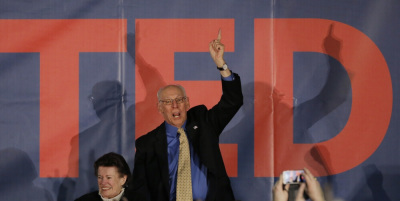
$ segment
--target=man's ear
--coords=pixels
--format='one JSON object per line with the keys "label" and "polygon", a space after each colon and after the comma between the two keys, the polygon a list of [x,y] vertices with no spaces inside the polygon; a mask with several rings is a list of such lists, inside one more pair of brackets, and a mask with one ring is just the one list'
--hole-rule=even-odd
{"label": "man's ear", "polygon": [[163,112],[162,106],[161,105],[159,101],[157,104],[157,109],[160,114],[164,113]]}
{"label": "man's ear", "polygon": [[190,104],[189,99],[187,96],[185,103],[185,107],[186,111],[190,109]]}

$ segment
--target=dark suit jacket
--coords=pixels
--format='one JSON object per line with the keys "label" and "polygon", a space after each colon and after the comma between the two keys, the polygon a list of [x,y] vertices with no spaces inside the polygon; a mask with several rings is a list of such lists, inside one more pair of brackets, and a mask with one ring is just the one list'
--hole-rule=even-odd
{"label": "dark suit jacket", "polygon": [[[219,136],[223,130],[239,109],[243,103],[240,78],[237,74],[234,74],[235,78],[233,81],[222,81],[223,94],[218,104],[209,110],[203,105],[197,106],[190,109],[187,115],[186,132],[188,137],[192,143],[194,150],[198,155],[202,163],[206,166],[208,171],[207,178],[209,186],[206,201],[230,201],[235,199],[232,190],[225,168],[219,147]],[[168,201],[170,188],[169,183],[169,177],[166,130],[164,122],[159,127],[136,140],[136,148],[135,163],[130,191],[133,195],[134,200]]]}

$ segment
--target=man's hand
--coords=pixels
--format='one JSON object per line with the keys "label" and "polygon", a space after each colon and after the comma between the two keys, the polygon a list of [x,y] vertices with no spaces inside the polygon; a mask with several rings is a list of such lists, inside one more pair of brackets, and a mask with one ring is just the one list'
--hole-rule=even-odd
{"label": "man's hand", "polygon": [[210,54],[215,63],[218,67],[222,67],[225,62],[223,58],[224,50],[225,47],[224,46],[221,42],[221,29],[220,29],[218,34],[217,39],[214,40],[209,43],[209,48]]}
{"label": "man's hand", "polygon": [[303,196],[304,190],[307,193],[312,201],[325,201],[324,194],[321,187],[319,183],[312,174],[307,168],[304,168],[304,172],[303,175],[305,179],[306,182],[301,184],[300,189],[299,187],[298,193],[296,199],[296,201],[302,201],[304,200]]}
{"label": "man's hand", "polygon": [[[221,30],[220,28],[217,38],[209,43],[209,48],[210,54],[212,58],[217,66],[218,67],[222,67],[225,63],[225,61],[223,57],[224,53],[225,46],[221,43]],[[220,71],[221,76],[226,77],[231,76],[231,72],[229,69],[225,69],[227,70]]]}
{"label": "man's hand", "polygon": [[275,184],[272,191],[273,193],[273,201],[287,201],[289,196],[288,192],[290,184],[283,185],[283,175],[281,174],[278,181]]}

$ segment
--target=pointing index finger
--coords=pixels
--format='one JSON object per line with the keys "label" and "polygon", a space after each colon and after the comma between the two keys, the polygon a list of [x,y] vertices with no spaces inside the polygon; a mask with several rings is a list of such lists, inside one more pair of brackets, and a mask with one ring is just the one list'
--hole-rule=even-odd
{"label": "pointing index finger", "polygon": [[217,35],[217,40],[220,41],[221,39],[221,29],[219,29],[218,36]]}

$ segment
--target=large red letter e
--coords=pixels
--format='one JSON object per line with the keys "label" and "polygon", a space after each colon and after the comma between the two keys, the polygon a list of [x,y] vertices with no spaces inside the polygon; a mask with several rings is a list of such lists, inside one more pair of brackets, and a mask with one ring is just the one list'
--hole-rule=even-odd
{"label": "large red letter e", "polygon": [[124,43],[126,35],[126,19],[83,19],[61,20],[42,20],[0,20],[0,26],[2,30],[0,38],[8,39],[2,41],[0,48],[0,53],[5,52],[9,53],[32,52],[40,52],[40,177],[78,177],[78,168],[79,146],[78,142],[71,144],[71,139],[79,133],[79,52],[126,52],[126,48]]}
{"label": "large red letter e", "polygon": [[[135,93],[136,91],[135,112],[135,137],[137,138],[145,134],[159,125],[163,120],[162,116],[158,113],[156,106],[157,98],[156,94],[160,87],[173,83],[180,84],[185,87],[187,94],[190,99],[191,106],[203,104],[210,108],[220,99],[221,87],[220,81],[186,80],[176,80],[174,74],[175,71],[174,54],[178,52],[208,52],[208,45],[211,40],[215,38],[220,28],[222,31],[222,40],[226,47],[225,51],[230,52],[234,51],[234,19],[136,19],[136,49],[135,54],[136,64]],[[220,144],[221,153],[229,176],[233,177],[237,176],[237,144]],[[206,66],[203,68],[216,68],[213,66]],[[188,71],[187,74],[193,73]]]}

